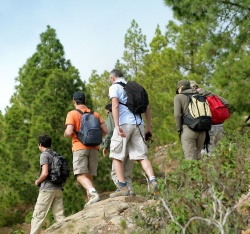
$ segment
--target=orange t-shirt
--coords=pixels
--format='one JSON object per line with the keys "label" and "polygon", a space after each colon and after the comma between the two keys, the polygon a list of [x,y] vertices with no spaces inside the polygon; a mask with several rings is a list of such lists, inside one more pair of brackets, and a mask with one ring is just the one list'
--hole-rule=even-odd
{"label": "orange t-shirt", "polygon": [[[67,115],[65,125],[72,125],[74,126],[74,130],[78,132],[80,128],[82,115],[77,111],[75,110],[71,110]],[[73,132],[72,137],[72,151],[76,151],[82,149],[89,149],[94,148],[99,149],[99,146],[87,146],[83,144],[79,141],[75,132]],[[98,113],[94,112],[94,115],[100,120],[100,124],[104,123],[103,119],[101,117]],[[90,112],[91,110],[87,108],[77,108],[79,109],[83,112]]]}

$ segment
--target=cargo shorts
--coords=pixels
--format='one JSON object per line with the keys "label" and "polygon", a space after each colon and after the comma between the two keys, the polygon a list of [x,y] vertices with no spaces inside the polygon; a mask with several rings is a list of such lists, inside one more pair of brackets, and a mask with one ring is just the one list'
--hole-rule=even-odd
{"label": "cargo shorts", "polygon": [[93,149],[84,149],[78,150],[73,152],[73,168],[74,174],[75,176],[81,174],[89,174],[95,176],[97,175],[98,161],[98,149]]}
{"label": "cargo shorts", "polygon": [[[124,161],[128,153],[130,160],[142,160],[147,158],[148,150],[148,149],[143,137],[144,135],[144,126],[142,125],[129,124],[125,124],[120,126],[122,128],[126,135],[126,137],[122,138],[123,137],[119,136],[116,129],[114,129],[113,135],[111,139],[110,150],[110,158],[113,158],[122,161]],[[126,151],[127,148],[127,153]]]}

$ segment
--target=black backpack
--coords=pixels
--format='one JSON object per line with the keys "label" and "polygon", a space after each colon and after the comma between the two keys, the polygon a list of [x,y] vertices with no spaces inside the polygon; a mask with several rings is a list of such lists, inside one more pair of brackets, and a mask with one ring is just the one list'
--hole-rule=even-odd
{"label": "black backpack", "polygon": [[187,94],[181,93],[188,96],[187,97],[189,102],[188,107],[188,114],[185,116],[183,116],[183,124],[187,125],[188,127],[194,131],[208,131],[210,130],[212,125],[212,121],[211,112],[207,101],[205,96],[198,94]]}
{"label": "black backpack", "polygon": [[49,150],[45,150],[53,156],[49,173],[48,178],[49,181],[55,184],[61,184],[65,183],[70,174],[70,170],[67,159],[66,159],[62,156],[53,150],[51,149],[47,149]]}
{"label": "black backpack", "polygon": [[94,115],[94,111],[86,112],[83,113],[81,110],[77,109],[76,109],[82,116],[81,120],[81,124],[80,128],[78,132],[75,131],[78,139],[85,145],[88,146],[96,146],[101,144],[102,142],[102,132],[100,128],[100,120]]}
{"label": "black backpack", "polygon": [[126,84],[122,82],[118,82],[115,84],[119,84],[123,87],[127,94],[127,103],[119,103],[126,106],[127,106],[130,111],[134,114],[138,114],[145,113],[148,105],[149,104],[148,95],[145,89],[135,81],[128,81]]}

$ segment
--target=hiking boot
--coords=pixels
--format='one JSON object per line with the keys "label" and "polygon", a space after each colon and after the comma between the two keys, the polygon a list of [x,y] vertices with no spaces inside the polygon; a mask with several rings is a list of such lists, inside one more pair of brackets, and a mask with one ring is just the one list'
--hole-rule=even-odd
{"label": "hiking boot", "polygon": [[158,184],[156,180],[154,180],[150,182],[149,185],[152,192],[157,193],[158,193]]}
{"label": "hiking boot", "polygon": [[118,186],[117,190],[114,192],[110,194],[110,198],[112,198],[120,196],[127,196],[129,195],[129,191],[127,186],[124,187]]}
{"label": "hiking boot", "polygon": [[98,191],[94,191],[90,193],[90,197],[88,201],[85,205],[85,207],[95,203],[99,201],[100,201],[100,197],[98,193],[96,192]]}

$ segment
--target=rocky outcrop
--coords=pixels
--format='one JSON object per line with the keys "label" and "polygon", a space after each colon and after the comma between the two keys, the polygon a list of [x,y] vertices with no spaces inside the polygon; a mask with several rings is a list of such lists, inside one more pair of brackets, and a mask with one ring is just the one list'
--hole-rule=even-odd
{"label": "rocky outcrop", "polygon": [[[125,196],[121,197],[113,198],[109,198],[100,201],[85,208],[81,211],[75,214],[64,219],[64,221],[60,223],[56,223],[49,228],[44,232],[47,234],[77,234],[81,233],[96,234],[110,234],[131,233],[136,230],[138,231],[143,229],[137,226],[133,218],[136,212],[140,212],[140,215],[143,215],[147,207],[157,206],[161,202],[154,200],[147,200],[140,196]],[[158,231],[162,227],[164,231],[164,223],[160,220],[156,220],[153,222]]]}

